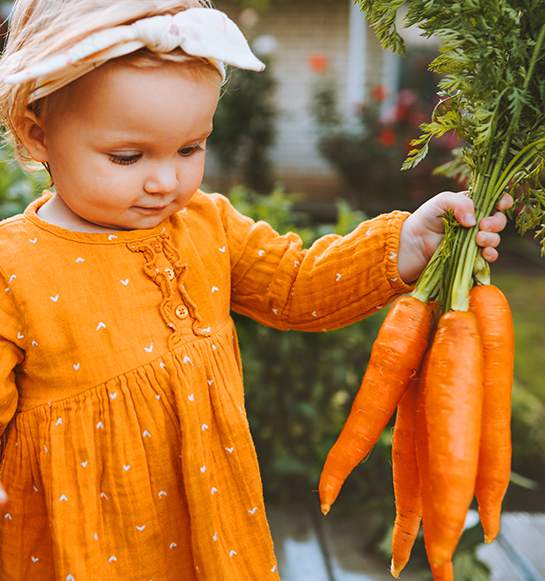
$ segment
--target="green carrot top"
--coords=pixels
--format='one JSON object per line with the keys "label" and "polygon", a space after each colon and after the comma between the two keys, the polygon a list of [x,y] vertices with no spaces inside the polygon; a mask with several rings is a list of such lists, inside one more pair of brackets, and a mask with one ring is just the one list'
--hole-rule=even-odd
{"label": "green carrot top", "polygon": [[[469,178],[470,196],[475,204],[477,221],[493,212],[497,203],[505,192],[511,193],[516,200],[511,215],[516,212],[516,226],[521,234],[534,229],[545,250],[545,193],[543,182],[545,175],[545,0],[409,0],[403,26],[417,25],[425,37],[435,36],[442,41],[439,56],[430,64],[430,69],[443,75],[439,83],[440,100],[429,122],[421,125],[422,135],[415,140],[403,167],[409,169],[425,158],[431,138],[453,131],[466,145],[455,153],[455,159],[441,169],[451,175],[463,175]],[[448,237],[449,249],[441,248],[443,273],[437,289],[444,310],[467,310],[467,294],[473,283],[473,272],[477,249],[474,241],[475,229]],[[396,27],[396,16],[404,0],[359,0],[362,9],[375,29],[383,47],[405,54],[404,42]]]}

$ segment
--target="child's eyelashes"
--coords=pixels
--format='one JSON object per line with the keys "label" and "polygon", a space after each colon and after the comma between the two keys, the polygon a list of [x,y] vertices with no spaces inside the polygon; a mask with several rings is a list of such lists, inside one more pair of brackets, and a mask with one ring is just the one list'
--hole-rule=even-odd
{"label": "child's eyelashes", "polygon": [[[133,164],[142,158],[142,153],[136,153],[134,154],[109,154],[109,158],[112,163],[120,165],[129,165]],[[178,154],[184,157],[188,157],[206,151],[200,144],[192,146],[184,147],[178,150]]]}
{"label": "child's eyelashes", "polygon": [[205,151],[203,147],[199,144],[198,145],[181,148],[178,152],[181,156],[188,157],[195,154],[200,153]]}
{"label": "child's eyelashes", "polygon": [[114,154],[110,154],[109,158],[111,162],[120,165],[129,165],[134,163],[141,158],[142,154],[138,153],[139,154],[122,155]]}

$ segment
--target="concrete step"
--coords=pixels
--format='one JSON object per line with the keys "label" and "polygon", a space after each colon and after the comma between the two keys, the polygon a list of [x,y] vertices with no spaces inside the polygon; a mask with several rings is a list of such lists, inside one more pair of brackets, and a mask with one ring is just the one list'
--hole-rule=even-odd
{"label": "concrete step", "polygon": [[[325,518],[304,508],[268,506],[267,512],[274,542],[281,581],[393,581],[384,560],[364,552],[364,547],[376,525],[373,516],[356,516],[343,519]],[[503,514],[500,536],[490,545],[482,545],[478,550],[479,556],[492,570],[491,581],[545,581],[545,514],[535,514],[518,512]],[[404,571],[402,575],[402,581],[421,581],[421,577]]]}
{"label": "concrete step", "polygon": [[478,551],[478,556],[492,568],[492,581],[545,581],[545,514],[532,514],[525,512],[514,512],[503,514],[500,533],[494,543],[480,547]]}
{"label": "concrete step", "polygon": [[[325,518],[319,514],[313,515],[306,509],[272,507],[268,506],[267,513],[274,542],[280,576],[283,581],[392,581],[393,578],[383,560],[363,552],[363,547],[377,524],[373,517],[358,516],[340,520],[331,517]],[[405,573],[402,581],[420,581],[420,579]]]}

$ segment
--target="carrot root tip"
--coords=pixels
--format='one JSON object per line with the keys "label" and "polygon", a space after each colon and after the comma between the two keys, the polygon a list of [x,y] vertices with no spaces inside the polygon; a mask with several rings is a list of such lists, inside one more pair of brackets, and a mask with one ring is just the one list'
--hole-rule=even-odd
{"label": "carrot root tip", "polygon": [[324,503],[322,504],[321,505],[321,510],[324,516],[328,514],[331,508],[329,504]]}
{"label": "carrot root tip", "polygon": [[492,536],[490,536],[485,534],[484,539],[486,544],[490,544],[495,541],[496,535]]}
{"label": "carrot root tip", "polygon": [[392,559],[390,568],[390,572],[393,577],[397,579],[399,576],[400,570],[396,569],[394,562],[394,560]]}

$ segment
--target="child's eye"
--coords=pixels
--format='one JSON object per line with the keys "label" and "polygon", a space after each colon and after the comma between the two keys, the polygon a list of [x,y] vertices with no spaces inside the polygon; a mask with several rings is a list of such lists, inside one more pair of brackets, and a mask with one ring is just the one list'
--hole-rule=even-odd
{"label": "child's eye", "polygon": [[184,157],[188,157],[193,155],[204,151],[204,149],[199,143],[199,145],[181,148],[178,152],[178,153]]}
{"label": "child's eye", "polygon": [[142,154],[138,154],[124,155],[110,155],[110,162],[120,165],[129,165],[134,163],[139,160]]}

